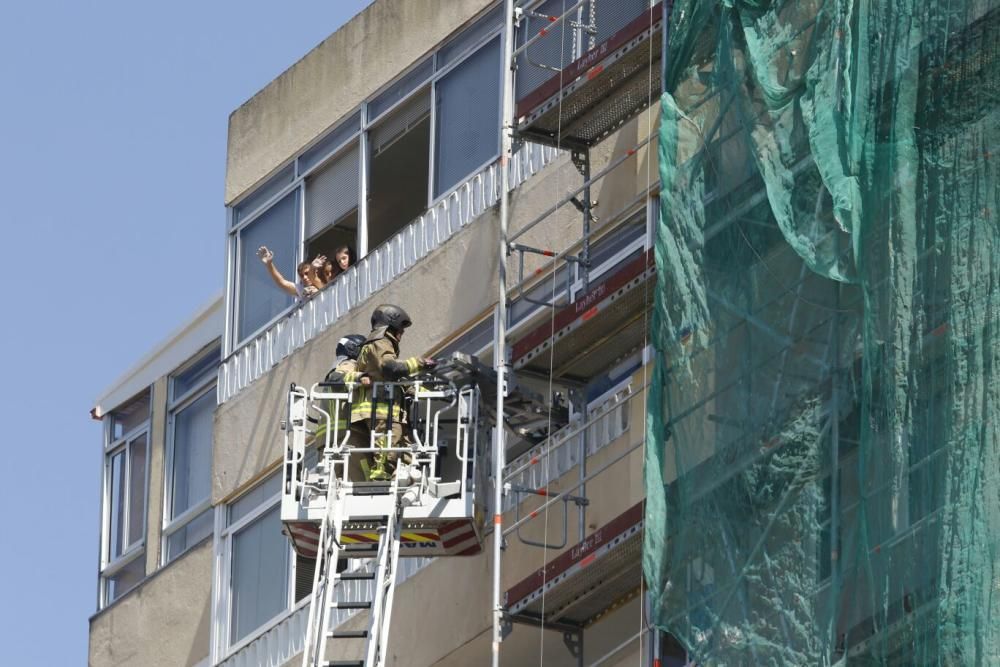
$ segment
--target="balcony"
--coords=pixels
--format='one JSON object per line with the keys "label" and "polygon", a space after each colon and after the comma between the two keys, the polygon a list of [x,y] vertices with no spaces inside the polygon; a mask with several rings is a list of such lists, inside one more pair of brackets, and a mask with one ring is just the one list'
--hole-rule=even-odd
{"label": "balcony", "polygon": [[[500,191],[500,166],[498,160],[475,174],[438,201],[433,207],[363,258],[314,298],[302,304],[230,355],[220,367],[217,395],[219,405],[232,398],[291,354],[334,324],[347,313],[357,308],[383,287],[394,280],[498,202]],[[512,191],[552,162],[560,152],[556,148],[526,143],[511,162],[510,182]]]}

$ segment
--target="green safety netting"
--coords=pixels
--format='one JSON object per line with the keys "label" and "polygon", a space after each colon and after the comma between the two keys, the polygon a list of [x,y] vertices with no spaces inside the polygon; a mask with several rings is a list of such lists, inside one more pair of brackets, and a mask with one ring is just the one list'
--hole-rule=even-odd
{"label": "green safety netting", "polygon": [[661,212],[656,239],[658,282],[652,335],[657,353],[647,424],[645,572],[651,594],[653,623],[679,638],[699,665],[1000,665],[1000,226],[997,169],[1000,155],[1000,3],[974,0],[788,0],[675,0],[672,10],[660,128]]}

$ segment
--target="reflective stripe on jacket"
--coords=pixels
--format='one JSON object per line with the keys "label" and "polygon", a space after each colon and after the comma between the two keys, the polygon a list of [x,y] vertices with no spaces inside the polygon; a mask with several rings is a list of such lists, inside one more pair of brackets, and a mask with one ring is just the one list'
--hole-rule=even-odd
{"label": "reflective stripe on jacket", "polygon": [[[417,372],[421,366],[420,360],[414,357],[401,362],[398,358],[399,350],[397,337],[383,327],[373,331],[359,353],[357,364],[357,372],[368,375],[373,384],[377,383],[399,381]],[[355,399],[351,411],[351,422],[356,422],[371,418],[373,414],[372,395],[372,387],[359,386],[355,393]],[[375,399],[374,414],[376,418],[386,418],[390,416],[389,403],[381,388],[379,396]],[[399,420],[403,414],[403,397],[401,391],[395,390],[392,402],[392,420]]]}

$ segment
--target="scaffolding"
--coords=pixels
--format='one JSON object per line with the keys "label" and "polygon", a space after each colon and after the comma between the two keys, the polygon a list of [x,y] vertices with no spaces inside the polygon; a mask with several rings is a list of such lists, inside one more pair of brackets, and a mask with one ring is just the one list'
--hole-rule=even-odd
{"label": "scaffolding", "polygon": [[[623,461],[643,445],[641,440],[595,469],[588,469],[588,432],[594,420],[588,417],[579,392],[602,367],[637,352],[643,365],[655,271],[648,241],[647,206],[656,185],[648,182],[632,201],[597,225],[591,188],[632,161],[640,150],[649,146],[652,132],[596,172],[592,168],[590,151],[660,98],[662,45],[665,35],[662,2],[617,3],[590,1],[526,3],[505,2],[502,160],[509,159],[516,142],[529,141],[568,150],[583,183],[510,235],[508,195],[500,197],[500,272],[494,362],[498,371],[497,414],[503,414],[504,386],[514,375],[565,388],[583,422],[567,427],[572,434],[554,444],[554,436],[508,468],[505,429],[494,430],[493,611],[492,663],[500,666],[500,644],[515,622],[564,632],[564,643],[580,665],[584,664],[583,631],[608,611],[641,591],[641,504],[587,537],[587,482]],[[516,587],[502,593],[500,578],[505,540],[514,536],[527,545],[556,550],[568,546],[570,506],[577,508],[579,543]],[[555,450],[576,447],[577,481],[557,494],[516,483],[526,469],[545,463]],[[617,257],[612,269],[594,277],[596,233],[612,236],[636,210],[644,215],[641,247]],[[563,249],[535,248],[521,241],[529,232],[569,205],[581,216],[581,232]],[[562,539],[537,542],[522,536],[521,528],[561,503],[563,520]],[[508,303],[537,305],[547,316],[519,334],[508,348]],[[527,258],[542,259],[544,266],[533,274],[526,270]],[[511,287],[505,269],[513,257],[518,276]],[[539,504],[522,516],[520,506],[526,498],[536,498]],[[534,85],[519,90],[513,75],[516,70]],[[515,509],[514,523],[503,525],[504,506]],[[559,604],[542,614],[547,596],[558,598]],[[544,276],[530,291],[525,287],[537,276]],[[645,386],[625,402],[645,396]],[[545,294],[545,284],[552,284],[551,294]]]}
{"label": "scaffolding", "polygon": [[[907,15],[925,32],[912,33],[893,14],[877,11],[856,21],[848,4],[793,3],[749,9],[729,3],[573,0],[505,1],[497,298],[491,369],[464,365],[459,372],[476,377],[492,435],[492,566],[492,664],[499,667],[502,641],[517,623],[560,632],[571,655],[584,665],[584,632],[628,600],[641,599],[642,628],[611,653],[653,633],[648,656],[712,663],[841,664],[852,659],[891,664],[1000,661],[994,632],[978,643],[968,629],[990,618],[996,603],[976,597],[993,582],[985,554],[996,554],[997,441],[996,368],[996,257],[1000,257],[989,152],[996,144],[998,8],[975,2],[937,2]],[[520,143],[531,141],[566,150],[582,181],[514,233],[510,228],[509,164]],[[611,362],[644,375],[615,406],[643,405],[644,438],[618,444],[598,465],[588,459],[603,446],[592,434],[608,413],[590,411],[587,392]],[[642,450],[645,462],[645,500],[596,529],[588,524],[596,479]],[[655,148],[659,166],[621,207],[596,219],[593,191],[645,155],[648,170]],[[501,578],[507,539],[556,555],[506,591]],[[661,120],[628,146],[592,165],[592,152],[658,101]],[[580,226],[562,248],[536,247],[528,238],[571,207]],[[849,33],[860,21],[872,41],[888,33],[898,40],[889,64],[860,49]],[[990,507],[980,525],[962,511],[977,503]],[[540,539],[525,532],[540,516],[546,532]],[[983,487],[968,488],[967,471],[982,472]],[[969,542],[960,550],[941,543],[958,535]],[[440,554],[454,554],[439,531]],[[852,132],[871,141],[855,147]]]}
{"label": "scaffolding", "polygon": [[[530,247],[508,231],[506,207],[501,209],[500,265],[515,256],[517,297],[550,309],[550,318],[508,345],[506,309],[512,293],[502,273],[495,362],[502,371],[571,385],[592,373],[591,351],[645,334],[645,314],[653,311],[656,361],[650,386],[644,562],[654,624],[678,638],[693,659],[706,663],[840,664],[851,659],[884,664],[987,664],[1000,659],[996,633],[973,630],[995,616],[996,604],[975,592],[990,588],[999,530],[993,508],[980,521],[969,515],[973,505],[995,506],[999,464],[996,410],[996,259],[1000,256],[991,155],[997,143],[997,50],[1000,9],[990,2],[954,0],[863,10],[852,3],[658,3],[598,39],[594,3],[563,1],[560,13],[505,2],[506,70],[550,69],[527,91],[504,79],[504,155],[518,139],[567,148],[584,182],[517,233],[523,234],[569,204],[582,214],[580,241],[563,250]],[[594,222],[591,188],[655,139],[660,153],[660,215],[654,247],[616,276],[590,285]],[[554,576],[550,586],[525,581],[500,596],[503,540],[550,507],[587,511],[587,459],[583,445],[578,483],[552,496],[525,485],[510,485],[514,505],[535,493],[541,504],[503,526],[503,488],[495,483],[493,662],[497,665],[505,620],[561,629],[579,661],[583,617],[543,613],[539,603],[551,592],[554,611],[577,596],[579,562],[540,568],[533,581]],[[591,169],[590,150],[659,98],[661,126],[598,171]],[[526,257],[551,257],[543,275],[566,285],[561,299],[539,299],[537,290],[524,290]],[[559,62],[538,60],[539,47],[560,28],[575,35],[545,52]],[[496,440],[495,480],[511,481],[504,473],[505,442]],[[582,277],[583,288],[572,289],[570,276]]]}

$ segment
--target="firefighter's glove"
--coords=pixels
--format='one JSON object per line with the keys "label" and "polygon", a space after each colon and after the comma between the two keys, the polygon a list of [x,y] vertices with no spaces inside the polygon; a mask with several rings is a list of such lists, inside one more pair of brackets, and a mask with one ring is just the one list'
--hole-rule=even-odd
{"label": "firefighter's glove", "polygon": [[420,360],[420,364],[422,369],[427,370],[432,370],[437,367],[437,363],[434,359],[426,358]]}

